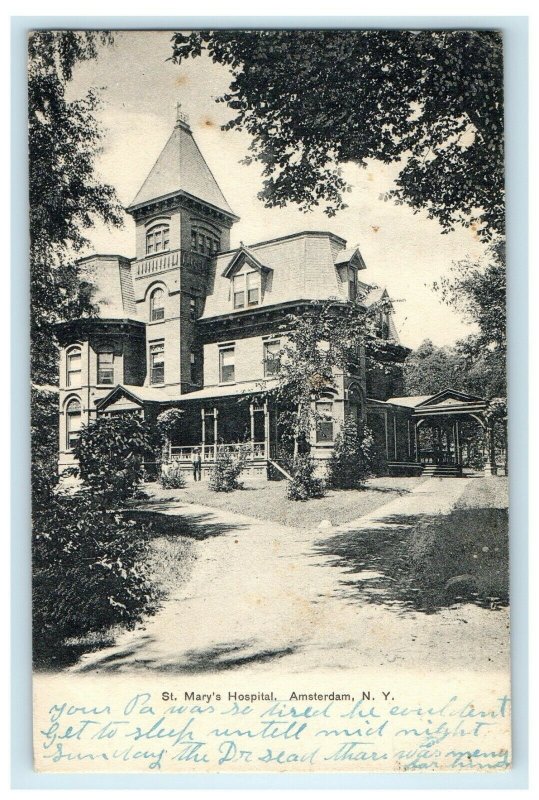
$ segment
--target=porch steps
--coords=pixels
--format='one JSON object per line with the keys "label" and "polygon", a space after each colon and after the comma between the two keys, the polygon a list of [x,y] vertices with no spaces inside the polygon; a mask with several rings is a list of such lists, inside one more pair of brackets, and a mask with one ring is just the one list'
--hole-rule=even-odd
{"label": "porch steps", "polygon": [[462,471],[461,467],[454,465],[425,465],[422,472],[422,476],[437,477],[462,477]]}
{"label": "porch steps", "polygon": [[268,459],[268,463],[273,467],[280,473],[288,480],[291,481],[293,480],[291,475],[277,462],[271,459]]}

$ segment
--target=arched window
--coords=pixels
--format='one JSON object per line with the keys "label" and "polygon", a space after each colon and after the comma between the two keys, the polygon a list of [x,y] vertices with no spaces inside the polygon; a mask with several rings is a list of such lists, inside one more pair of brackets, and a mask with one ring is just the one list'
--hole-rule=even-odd
{"label": "arched window", "polygon": [[73,347],[67,351],[66,358],[66,386],[72,388],[76,388],[81,386],[81,347]]}
{"label": "arched window", "polygon": [[151,294],[150,299],[150,321],[154,321],[163,320],[165,315],[164,300],[164,291],[160,288],[155,288]]}
{"label": "arched window", "polygon": [[72,450],[74,445],[78,438],[81,426],[81,403],[77,398],[73,398],[68,403],[66,407],[66,442],[68,450]]}
{"label": "arched window", "polygon": [[169,232],[169,225],[160,223],[149,229],[146,235],[146,255],[152,255],[158,253],[164,252],[169,250],[169,243],[170,239]]}
{"label": "arched window", "polygon": [[218,234],[208,228],[197,226],[193,226],[191,229],[191,247],[192,251],[209,256],[212,256],[220,250],[220,242]]}

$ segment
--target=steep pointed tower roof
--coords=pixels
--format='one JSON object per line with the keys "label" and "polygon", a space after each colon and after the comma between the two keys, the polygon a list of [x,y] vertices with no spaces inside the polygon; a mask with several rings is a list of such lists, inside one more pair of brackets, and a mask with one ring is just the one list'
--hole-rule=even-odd
{"label": "steep pointed tower roof", "polygon": [[178,119],[171,135],[149,174],[127,211],[132,211],[151,202],[182,193],[197,199],[237,219],[223,194],[194,139],[185,114],[178,114]]}

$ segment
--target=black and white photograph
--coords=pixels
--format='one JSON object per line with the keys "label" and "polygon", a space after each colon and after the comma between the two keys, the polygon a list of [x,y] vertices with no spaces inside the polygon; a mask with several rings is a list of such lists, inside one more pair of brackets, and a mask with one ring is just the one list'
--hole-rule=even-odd
{"label": "black and white photograph", "polygon": [[46,772],[502,772],[511,769],[511,719],[506,351],[506,294],[503,34],[492,29],[297,29],[108,30],[35,28],[27,35],[31,322],[32,574],[35,769]]}

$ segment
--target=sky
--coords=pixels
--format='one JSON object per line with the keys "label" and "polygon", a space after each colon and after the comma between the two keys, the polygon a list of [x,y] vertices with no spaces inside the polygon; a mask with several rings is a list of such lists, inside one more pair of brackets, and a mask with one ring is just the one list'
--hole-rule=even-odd
{"label": "sky", "polygon": [[[368,268],[359,275],[363,281],[386,287],[394,304],[396,325],[402,344],[415,349],[426,337],[439,346],[450,344],[476,330],[455,311],[441,303],[431,284],[448,274],[454,262],[468,258],[478,260],[485,250],[471,229],[460,228],[449,234],[442,234],[439,224],[422,213],[414,214],[410,208],[381,200],[380,195],[391,188],[398,168],[373,162],[363,169],[354,164],[345,164],[343,172],[352,189],[345,197],[348,207],[330,218],[321,209],[305,213],[292,204],[284,209],[267,209],[256,197],[262,186],[261,165],[242,165],[251,138],[244,132],[220,130],[232,115],[226,105],[214,102],[228,87],[231,73],[205,56],[176,66],[171,61],[171,31],[117,31],[114,45],[101,48],[97,60],[79,65],[69,88],[69,97],[81,96],[91,87],[99,87],[102,104],[98,116],[105,133],[97,168],[102,179],[114,186],[124,207],[134,198],[166,142],[175,123],[177,102],[188,116],[193,135],[231,207],[241,220],[232,227],[231,248],[304,230],[328,230],[347,240],[348,246],[358,245]],[[135,256],[135,227],[130,215],[125,215],[124,229],[110,229],[100,224],[88,233],[93,252]]]}

